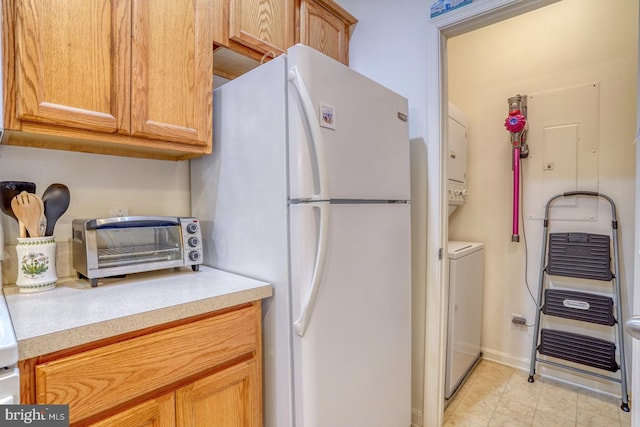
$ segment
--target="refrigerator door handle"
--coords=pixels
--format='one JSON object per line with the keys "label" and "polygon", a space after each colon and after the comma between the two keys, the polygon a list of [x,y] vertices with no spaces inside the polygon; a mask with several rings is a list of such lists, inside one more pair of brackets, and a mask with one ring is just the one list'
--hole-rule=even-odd
{"label": "refrigerator door handle", "polygon": [[316,162],[318,181],[318,193],[313,195],[310,200],[329,200],[328,189],[328,175],[324,152],[323,140],[319,123],[315,114],[311,98],[297,67],[294,66],[289,69],[288,80],[295,86],[311,135],[311,141]]}
{"label": "refrigerator door handle", "polygon": [[320,224],[318,242],[316,250],[316,254],[310,287],[307,295],[306,300],[303,304],[300,316],[293,324],[295,333],[302,338],[309,323],[320,286],[327,250],[329,229],[329,214],[330,202],[319,202],[319,203],[308,204],[320,210]]}

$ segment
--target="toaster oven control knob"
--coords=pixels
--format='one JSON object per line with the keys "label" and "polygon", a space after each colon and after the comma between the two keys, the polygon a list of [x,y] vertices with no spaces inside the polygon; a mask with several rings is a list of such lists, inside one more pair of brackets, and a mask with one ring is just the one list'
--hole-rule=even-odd
{"label": "toaster oven control knob", "polygon": [[189,254],[189,259],[194,262],[198,261],[200,258],[200,253],[197,251],[191,251]]}
{"label": "toaster oven control knob", "polygon": [[189,223],[186,227],[186,229],[189,234],[193,234],[197,232],[198,228],[198,225],[195,223]]}
{"label": "toaster oven control knob", "polygon": [[197,237],[192,237],[188,239],[188,245],[193,248],[197,247],[199,245],[200,241]]}

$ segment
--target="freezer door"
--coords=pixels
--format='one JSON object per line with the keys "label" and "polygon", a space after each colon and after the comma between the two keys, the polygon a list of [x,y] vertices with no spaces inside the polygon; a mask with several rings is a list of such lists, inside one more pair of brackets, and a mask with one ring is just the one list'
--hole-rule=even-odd
{"label": "freezer door", "polygon": [[290,206],[290,218],[293,319],[299,319],[310,294],[310,284],[315,268],[322,209],[327,210],[326,216],[328,234],[326,256],[320,268],[321,280],[306,329],[302,335],[293,334],[295,409],[296,426],[309,427],[344,426],[365,426],[370,427],[409,426],[411,419],[411,349],[410,204],[328,204],[324,207],[313,204],[299,204]]}
{"label": "freezer door", "polygon": [[[406,99],[338,62],[306,46],[296,45],[288,51],[288,79],[290,192],[291,199],[327,199],[408,200],[410,196],[409,183],[409,146]],[[324,182],[326,188],[320,188],[320,182]]]}

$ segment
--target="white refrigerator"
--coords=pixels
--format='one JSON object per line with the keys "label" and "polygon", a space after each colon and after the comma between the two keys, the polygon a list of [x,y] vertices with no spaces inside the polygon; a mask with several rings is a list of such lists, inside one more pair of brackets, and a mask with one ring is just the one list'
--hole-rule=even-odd
{"label": "white refrigerator", "polygon": [[264,413],[265,427],[410,427],[411,414],[411,307],[409,142],[407,120],[407,100],[386,88],[310,48],[297,44],[285,54],[214,90],[214,128],[213,155],[191,160],[192,214],[202,221],[205,265],[271,282],[274,288],[273,297],[263,302]]}

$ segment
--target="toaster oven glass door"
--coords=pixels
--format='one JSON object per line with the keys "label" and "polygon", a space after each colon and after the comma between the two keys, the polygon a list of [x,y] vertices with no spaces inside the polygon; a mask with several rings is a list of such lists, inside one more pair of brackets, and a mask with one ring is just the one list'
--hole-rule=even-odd
{"label": "toaster oven glass door", "polygon": [[105,268],[136,265],[154,262],[182,260],[181,233],[180,224],[172,225],[163,224],[162,226],[146,226],[119,228],[101,228],[96,230],[98,261],[98,268]]}

